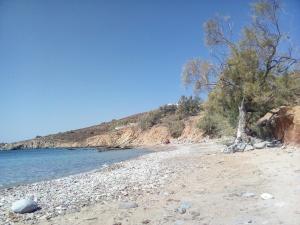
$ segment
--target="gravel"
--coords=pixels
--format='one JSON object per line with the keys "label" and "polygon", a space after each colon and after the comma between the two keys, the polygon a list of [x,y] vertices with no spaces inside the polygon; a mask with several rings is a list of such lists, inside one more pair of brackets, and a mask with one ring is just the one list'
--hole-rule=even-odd
{"label": "gravel", "polygon": [[[181,149],[163,152],[156,152],[145,155],[135,159],[114,164],[108,167],[86,173],[79,174],[53,180],[18,186],[10,188],[0,189],[0,224],[9,224],[13,222],[22,222],[22,224],[34,224],[40,219],[50,219],[53,217],[67,213],[79,211],[82,207],[101,202],[114,200],[135,202],[144,192],[153,193],[170,181],[176,174],[182,167],[182,165],[176,165],[171,171],[168,164],[172,163],[172,160],[165,160],[173,157],[177,157],[190,151],[190,148],[181,148]],[[34,213],[20,214],[16,214],[12,213],[10,208],[12,203],[20,199],[24,198],[29,195],[34,196],[40,209]]]}

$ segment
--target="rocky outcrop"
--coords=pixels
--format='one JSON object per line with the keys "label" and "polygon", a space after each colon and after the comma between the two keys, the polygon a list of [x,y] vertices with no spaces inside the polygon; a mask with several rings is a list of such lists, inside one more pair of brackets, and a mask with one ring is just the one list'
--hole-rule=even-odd
{"label": "rocky outcrop", "polygon": [[181,142],[199,142],[203,140],[204,134],[197,126],[198,123],[202,116],[203,115],[198,115],[200,116],[193,116],[188,119],[185,123],[185,127],[181,135],[178,139]]}
{"label": "rocky outcrop", "polygon": [[201,141],[203,137],[203,133],[197,127],[197,123],[200,117],[198,116],[188,118],[185,122],[185,128],[179,138],[173,139],[168,128],[162,124],[158,124],[146,130],[141,130],[137,123],[132,123],[128,126],[118,126],[117,129],[107,129],[105,130],[100,127],[95,126],[90,128],[86,128],[79,130],[66,132],[64,133],[35,138],[30,140],[8,144],[5,144],[2,148],[6,150],[19,149],[44,148],[67,148],[90,147],[117,148],[121,148],[145,146],[151,146],[170,143],[197,142]]}
{"label": "rocky outcrop", "polygon": [[300,145],[300,106],[296,106],[292,107],[283,106],[281,107],[273,110],[269,112],[263,117],[258,121],[258,125],[261,126],[268,127],[272,133],[273,136],[277,139],[282,141],[287,144],[295,144]]}
{"label": "rocky outcrop", "polygon": [[102,135],[97,135],[93,137],[87,139],[86,145],[90,147],[100,146],[109,147],[127,147],[146,146],[150,146],[168,143],[171,137],[169,130],[165,126],[157,125],[147,130],[143,131],[138,127],[127,127],[120,130]]}

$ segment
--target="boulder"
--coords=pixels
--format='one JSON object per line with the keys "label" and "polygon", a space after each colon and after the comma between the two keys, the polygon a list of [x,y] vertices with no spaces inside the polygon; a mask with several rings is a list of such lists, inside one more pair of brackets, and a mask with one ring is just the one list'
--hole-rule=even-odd
{"label": "boulder", "polygon": [[300,106],[296,106],[292,107],[283,106],[281,107],[273,110],[269,112],[257,122],[258,125],[263,127],[267,127],[271,132],[274,138],[283,142],[287,144],[293,144],[300,145]]}
{"label": "boulder", "polygon": [[256,149],[262,149],[266,147],[267,145],[267,143],[265,142],[261,142],[259,143],[252,144],[254,145],[252,146]]}
{"label": "boulder", "polygon": [[270,148],[282,147],[282,143],[280,141],[276,140],[268,142],[267,143],[267,147]]}
{"label": "boulder", "polygon": [[242,151],[240,152],[244,151],[247,145],[247,143],[243,142],[239,142],[236,146],[236,151]]}
{"label": "boulder", "polygon": [[254,150],[254,147],[252,145],[248,144],[247,144],[244,150],[245,151],[250,151]]}
{"label": "boulder", "polygon": [[11,210],[16,213],[22,213],[20,214],[26,213],[30,213],[36,211],[38,208],[38,206],[36,202],[31,199],[23,199],[16,201],[12,203]]}
{"label": "boulder", "polygon": [[240,141],[240,142],[232,144],[232,145],[226,147],[221,151],[224,153],[228,153],[241,152],[245,151],[246,148],[248,144],[246,142]]}

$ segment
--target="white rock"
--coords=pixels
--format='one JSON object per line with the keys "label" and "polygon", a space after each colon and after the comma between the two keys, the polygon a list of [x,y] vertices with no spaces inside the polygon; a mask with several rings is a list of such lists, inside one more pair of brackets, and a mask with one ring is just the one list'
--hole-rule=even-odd
{"label": "white rock", "polygon": [[174,224],[175,225],[184,225],[184,221],[182,220],[176,220]]}
{"label": "white rock", "polygon": [[34,211],[37,210],[38,206],[36,202],[30,199],[22,199],[12,203],[12,205],[11,210],[16,213],[21,213],[21,214],[25,213],[29,213]]}
{"label": "white rock", "polygon": [[266,147],[266,142],[261,142],[260,143],[256,143],[252,146],[256,149],[262,149]]}
{"label": "white rock", "polygon": [[260,195],[262,199],[266,200],[275,198],[273,197],[274,196],[268,193],[264,193]]}
{"label": "white rock", "polygon": [[245,151],[250,151],[254,150],[254,147],[251,145],[247,144],[244,150]]}
{"label": "white rock", "polygon": [[255,194],[250,192],[246,192],[242,194],[242,197],[246,197],[247,198],[256,196],[255,195]]}

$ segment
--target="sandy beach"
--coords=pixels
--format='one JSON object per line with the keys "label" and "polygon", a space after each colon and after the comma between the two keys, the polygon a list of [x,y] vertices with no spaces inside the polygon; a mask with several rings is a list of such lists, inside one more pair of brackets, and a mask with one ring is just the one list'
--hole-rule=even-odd
{"label": "sandy beach", "polygon": [[[106,168],[98,170],[54,180],[0,190],[0,224],[32,224],[53,225],[60,224],[81,225],[85,224],[96,225],[110,225],[161,224],[171,225],[190,224],[206,224],[214,225],[231,224],[235,225],[244,224],[267,224],[274,225],[278,224],[295,225],[300,224],[300,150],[294,147],[265,149],[242,153],[228,154],[221,153],[222,145],[210,143],[174,145],[164,150],[145,155],[135,159],[115,164]],[[13,201],[29,195],[34,195],[41,209],[33,213],[21,215],[10,213],[10,205]],[[263,200],[262,193],[270,194],[272,198]]]}

